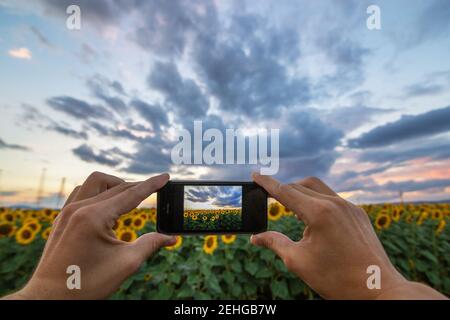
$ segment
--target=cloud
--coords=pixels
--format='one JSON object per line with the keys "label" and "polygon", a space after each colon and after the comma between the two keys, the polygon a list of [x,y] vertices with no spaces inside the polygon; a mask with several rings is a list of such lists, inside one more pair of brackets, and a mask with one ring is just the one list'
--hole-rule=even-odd
{"label": "cloud", "polygon": [[[284,30],[271,25],[268,21],[260,16],[249,14],[235,14],[229,27],[221,26],[220,30],[199,36],[193,48],[193,55],[195,70],[209,93],[217,99],[222,111],[239,114],[258,119],[276,115],[281,108],[308,103],[311,98],[308,79],[290,74],[287,66],[295,62],[295,59],[299,57],[299,36],[295,29]],[[227,33],[227,37],[219,36]],[[264,37],[259,36],[264,33]]]}
{"label": "cloud", "polygon": [[167,172],[172,164],[171,157],[170,158],[171,145],[169,141],[165,140],[159,135],[154,137],[148,137],[141,140],[137,146],[137,150],[133,155],[128,164],[123,170],[129,173],[150,175],[148,174]]}
{"label": "cloud", "polygon": [[355,106],[343,107],[338,107],[332,110],[325,112],[322,117],[324,122],[329,124],[336,129],[340,130],[343,132],[350,132],[366,124],[376,117],[383,114],[390,113],[396,110],[390,109],[384,109],[359,105],[353,105]]}
{"label": "cloud", "polygon": [[240,207],[242,204],[242,191],[241,187],[237,186],[191,186],[185,189],[185,193],[184,195],[185,199],[194,203],[202,203],[211,202],[212,206],[223,207]]}
{"label": "cloud", "polygon": [[54,48],[54,46],[47,37],[43,35],[41,31],[36,27],[34,26],[30,26],[30,29],[32,33],[37,39],[40,43],[46,47],[50,48]]}
{"label": "cloud", "polygon": [[82,160],[87,162],[100,164],[112,167],[115,167],[121,163],[121,160],[114,157],[114,155],[109,152],[101,151],[97,154],[92,148],[85,144],[84,144],[72,150],[73,154],[80,158]]}
{"label": "cloud", "polygon": [[417,115],[404,115],[399,120],[379,126],[355,139],[349,140],[349,146],[353,148],[364,148],[381,147],[416,138],[430,136],[449,131],[450,129],[450,106],[444,108],[433,110]]}
{"label": "cloud", "polygon": [[148,84],[150,88],[158,91],[163,94],[167,103],[176,113],[179,119],[195,119],[204,116],[209,107],[209,103],[194,80],[190,79],[184,79],[180,74],[177,67],[174,63],[168,62],[169,63],[156,62],[148,78]]}
{"label": "cloud", "polygon": [[132,106],[138,111],[139,115],[143,117],[151,126],[154,131],[160,131],[161,127],[165,127],[169,125],[169,121],[168,119],[167,112],[160,107],[162,106],[156,105],[152,105],[138,99],[134,99],[130,104]]}
{"label": "cloud", "polygon": [[40,112],[39,110],[32,106],[23,103],[22,108],[25,110],[21,117],[19,124],[28,127],[34,127],[41,128],[45,130],[53,131],[71,138],[87,140],[89,135],[86,132],[73,129],[67,124],[63,122],[58,122]]}
{"label": "cloud", "polygon": [[444,92],[445,88],[441,85],[437,84],[423,83],[418,83],[406,87],[404,90],[404,96],[407,97],[414,97],[432,95],[436,95],[441,93]]}
{"label": "cloud", "polygon": [[396,147],[390,147],[379,150],[369,150],[365,151],[359,156],[359,160],[364,162],[379,163],[387,163],[396,164],[420,158],[428,158],[432,160],[442,160],[450,158],[450,144],[449,140],[439,139],[423,141],[422,142]]}
{"label": "cloud", "polygon": [[83,120],[93,118],[103,118],[109,120],[113,119],[112,114],[108,110],[101,106],[96,105],[92,105],[82,100],[75,98],[67,96],[59,96],[47,99],[47,104],[56,110],[64,113],[68,115],[77,119]]}
{"label": "cloud", "polygon": [[111,91],[121,95],[125,94],[123,87],[120,82],[116,81],[110,81],[104,77],[97,75],[88,79],[87,82],[88,87],[94,96],[95,97],[100,100],[108,107],[113,111],[124,115],[127,111],[127,107],[125,102],[120,97],[116,96],[112,96]]}
{"label": "cloud", "polygon": [[19,59],[24,59],[28,60],[32,59],[32,55],[31,51],[27,48],[21,47],[23,48],[18,48],[9,50],[8,53],[11,57]]}
{"label": "cloud", "polygon": [[328,151],[332,150],[339,145],[340,141],[343,137],[343,132],[325,123],[317,116],[311,112],[299,111],[288,112],[280,132],[280,157],[294,157],[299,155],[308,157],[315,156],[324,151]]}
{"label": "cloud", "polygon": [[21,192],[17,191],[0,191],[0,196],[5,197],[10,197],[18,195]]}
{"label": "cloud", "polygon": [[3,140],[0,137],[0,149],[7,149],[14,150],[25,151],[29,151],[30,149],[28,147],[20,145],[15,144],[11,144],[7,143]]}
{"label": "cloud", "polygon": [[63,135],[77,139],[81,139],[86,140],[88,139],[88,135],[87,133],[83,131],[79,131],[72,129],[67,126],[59,125],[61,124],[53,123],[55,124],[49,126],[48,129],[59,133]]}
{"label": "cloud", "polygon": [[113,128],[95,121],[89,121],[86,125],[87,130],[91,129],[101,136],[106,137],[118,138],[131,140],[134,141],[141,141],[141,138],[137,136],[131,131],[125,128],[117,129],[119,128]]}

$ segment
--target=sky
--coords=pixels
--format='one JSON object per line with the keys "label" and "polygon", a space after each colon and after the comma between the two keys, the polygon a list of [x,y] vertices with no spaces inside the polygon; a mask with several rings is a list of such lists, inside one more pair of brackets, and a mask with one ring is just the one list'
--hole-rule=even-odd
{"label": "sky", "polygon": [[242,208],[242,186],[184,186],[184,209],[211,209],[234,208]]}
{"label": "sky", "polygon": [[[276,128],[280,129],[280,169],[276,177],[285,183],[317,175],[345,198],[357,203],[398,202],[401,193],[405,201],[433,201],[450,199],[450,2],[446,0],[383,1],[347,0],[246,1],[154,0],[144,1],[0,0],[0,205],[35,205],[42,173],[45,168],[41,206],[56,206],[62,178],[66,178],[64,196],[94,171],[106,172],[131,181],[137,181],[161,172],[169,172],[175,179],[250,180],[250,173],[259,168],[254,165],[174,165],[169,157],[179,129],[192,130],[194,120],[202,120],[204,128]],[[81,31],[66,28],[67,6],[77,4],[81,10]],[[377,4],[381,11],[381,30],[369,30],[366,25],[368,5]],[[146,203],[153,206],[154,196]]]}

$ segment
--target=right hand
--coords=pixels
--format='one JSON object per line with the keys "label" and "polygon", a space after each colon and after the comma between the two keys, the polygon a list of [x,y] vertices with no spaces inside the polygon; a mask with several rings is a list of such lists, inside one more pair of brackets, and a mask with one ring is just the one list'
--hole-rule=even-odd
{"label": "right hand", "polygon": [[[298,275],[303,281],[324,298],[329,299],[345,299],[404,298],[421,299],[446,298],[432,289],[420,284],[407,281],[395,268],[390,261],[372,226],[367,214],[360,208],[338,196],[333,190],[320,180],[316,178],[309,178],[292,184],[282,184],[269,176],[254,174],[253,178],[255,182],[264,188],[270,195],[295,213],[298,218],[306,224],[302,239],[298,242],[293,241],[285,235],[271,231],[251,236],[251,240],[254,245],[267,247],[275,252],[283,261],[288,269]],[[368,289],[367,284],[368,277],[367,268],[372,265],[378,265],[381,271],[381,289]]]}

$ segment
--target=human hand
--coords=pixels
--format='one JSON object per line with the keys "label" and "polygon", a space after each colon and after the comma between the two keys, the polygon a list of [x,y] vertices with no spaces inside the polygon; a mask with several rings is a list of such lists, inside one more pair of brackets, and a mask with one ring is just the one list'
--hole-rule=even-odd
{"label": "human hand", "polygon": [[[390,261],[372,226],[368,216],[364,210],[341,198],[335,192],[319,179],[315,178],[308,178],[297,183],[283,184],[268,176],[263,176],[256,173],[253,177],[254,181],[265,189],[270,195],[295,213],[298,218],[306,224],[302,239],[297,243],[280,233],[271,231],[251,236],[251,240],[254,245],[266,247],[274,251],[283,261],[288,269],[296,274],[314,290],[324,298],[329,299],[435,299],[446,298],[436,291],[424,285],[407,281],[395,268]],[[377,265],[381,271],[381,290],[370,290],[367,286],[367,268],[372,265]]]}
{"label": "human hand", "polygon": [[[125,279],[137,271],[141,264],[158,249],[163,246],[173,245],[177,238],[155,233],[149,233],[141,236],[133,242],[129,243],[116,239],[112,229],[119,216],[130,211],[135,208],[150,195],[165,185],[169,179],[169,175],[165,174],[153,177],[145,181],[136,183],[127,183],[116,177],[100,173],[94,173],[87,179],[83,185],[76,188],[69,197],[63,209],[54,222],[53,229],[47,242],[37,268],[27,285],[20,291],[7,297],[11,299],[97,299],[106,298],[117,290]],[[81,274],[81,289],[68,290],[66,283],[69,276],[66,271],[70,265],[80,266]]]}

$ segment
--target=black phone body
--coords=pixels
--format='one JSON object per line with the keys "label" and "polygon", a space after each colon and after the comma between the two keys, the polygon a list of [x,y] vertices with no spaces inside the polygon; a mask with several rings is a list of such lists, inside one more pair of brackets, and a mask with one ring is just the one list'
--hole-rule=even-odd
{"label": "black phone body", "polygon": [[157,194],[157,232],[168,234],[246,234],[263,232],[267,230],[267,192],[254,182],[218,181],[204,181],[170,180]]}

